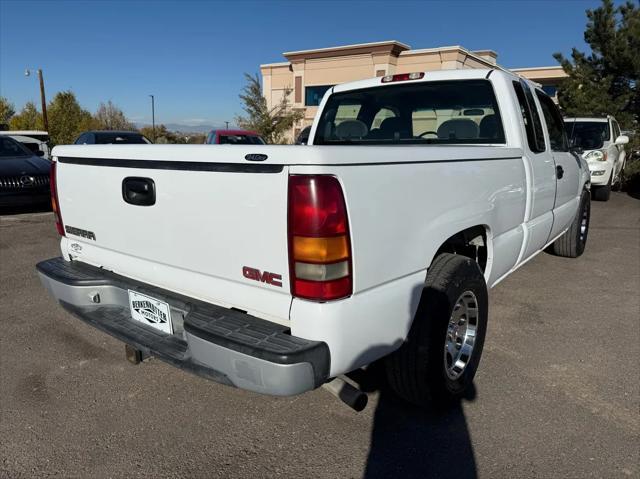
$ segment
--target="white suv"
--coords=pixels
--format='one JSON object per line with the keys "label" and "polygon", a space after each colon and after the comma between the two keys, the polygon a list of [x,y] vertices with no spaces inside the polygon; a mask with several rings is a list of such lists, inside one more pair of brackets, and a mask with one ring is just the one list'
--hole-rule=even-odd
{"label": "white suv", "polygon": [[594,200],[603,201],[608,201],[612,186],[620,182],[625,165],[626,157],[624,146],[630,139],[625,135],[621,135],[620,128],[616,120],[611,115],[605,118],[565,118],[565,124],[566,130],[572,146],[583,149],[582,157],[588,162],[591,175],[592,193]]}

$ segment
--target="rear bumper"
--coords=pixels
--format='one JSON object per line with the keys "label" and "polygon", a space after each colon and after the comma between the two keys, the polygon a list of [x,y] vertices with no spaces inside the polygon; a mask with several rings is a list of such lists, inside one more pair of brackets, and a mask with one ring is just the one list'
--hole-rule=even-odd
{"label": "rear bumper", "polygon": [[[286,327],[237,311],[220,307],[128,279],[105,270],[74,261],[66,261],[62,258],[53,258],[36,265],[42,284],[66,310],[85,322],[148,354],[181,368],[224,384],[269,395],[286,396],[298,394],[318,387],[328,380],[330,366],[329,348],[324,342],[312,341],[292,336]],[[170,305],[174,326],[174,334],[166,334],[131,318],[128,299],[128,290],[134,290],[166,302]]]}

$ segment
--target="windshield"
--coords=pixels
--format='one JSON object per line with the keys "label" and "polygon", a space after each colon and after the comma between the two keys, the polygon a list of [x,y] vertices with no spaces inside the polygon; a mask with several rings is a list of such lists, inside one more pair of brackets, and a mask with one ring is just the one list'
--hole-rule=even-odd
{"label": "windshield", "polygon": [[413,84],[404,83],[333,94],[327,102],[317,128],[314,143],[318,145],[419,144],[454,144],[505,143],[504,133],[496,100],[491,84],[488,80],[456,80],[452,81],[424,82]]}
{"label": "windshield", "polygon": [[565,121],[565,128],[571,145],[577,147],[587,150],[599,149],[603,147],[604,141],[608,141],[610,137],[608,123],[604,121],[600,122],[590,121],[570,121]]}
{"label": "windshield", "polygon": [[5,137],[0,136],[0,158],[28,157],[33,156],[32,153],[19,143],[11,138]]}
{"label": "windshield", "polygon": [[142,135],[140,134],[130,133],[132,134],[124,133],[96,133],[96,137],[95,144],[147,144],[151,142]]}
{"label": "windshield", "polygon": [[253,135],[219,135],[219,144],[231,144],[254,145],[261,145],[265,144],[261,137]]}

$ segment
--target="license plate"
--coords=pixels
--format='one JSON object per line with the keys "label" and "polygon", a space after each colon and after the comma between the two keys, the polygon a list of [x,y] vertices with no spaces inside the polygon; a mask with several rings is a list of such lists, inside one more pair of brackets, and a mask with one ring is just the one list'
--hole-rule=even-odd
{"label": "license plate", "polygon": [[154,328],[168,334],[172,334],[173,330],[169,304],[146,295],[128,289],[129,302],[132,319],[138,321]]}

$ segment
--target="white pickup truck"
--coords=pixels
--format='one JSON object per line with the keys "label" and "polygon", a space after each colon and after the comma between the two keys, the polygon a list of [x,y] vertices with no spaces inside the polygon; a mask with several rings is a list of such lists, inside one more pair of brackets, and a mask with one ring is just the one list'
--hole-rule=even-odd
{"label": "white pickup truck", "polygon": [[109,145],[55,147],[51,191],[63,256],[36,265],[43,284],[70,313],[145,353],[226,384],[271,395],[293,395],[312,390],[339,376],[384,358],[390,386],[402,397],[415,404],[460,397],[473,380],[483,348],[488,314],[488,290],[545,248],[567,258],[581,255],[587,239],[590,207],[589,166],[569,149],[563,121],[553,102],[541,90],[517,76],[498,70],[457,70],[393,75],[335,86],[326,93],[310,133],[309,146]]}

